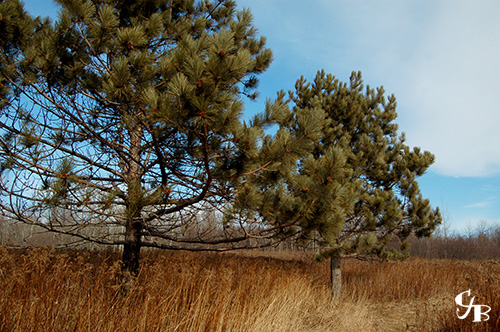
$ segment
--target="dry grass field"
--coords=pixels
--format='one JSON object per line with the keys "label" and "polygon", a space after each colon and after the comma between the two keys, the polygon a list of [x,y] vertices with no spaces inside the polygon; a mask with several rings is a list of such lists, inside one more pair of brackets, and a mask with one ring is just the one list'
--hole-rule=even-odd
{"label": "dry grass field", "polygon": [[[144,252],[140,276],[127,287],[126,293],[118,284],[120,277],[119,253],[115,252],[58,252],[48,249],[9,251],[0,247],[0,331],[149,331],[207,331],[301,331],[500,331],[500,261],[462,261],[410,259],[406,261],[382,263],[343,260],[344,285],[342,299],[336,303],[330,299],[328,262],[316,263],[307,255],[284,253],[249,253],[227,254],[176,252]],[[470,288],[476,304],[486,304],[492,307],[489,322],[472,323],[472,313],[467,319],[459,320],[456,315],[455,296]]]}

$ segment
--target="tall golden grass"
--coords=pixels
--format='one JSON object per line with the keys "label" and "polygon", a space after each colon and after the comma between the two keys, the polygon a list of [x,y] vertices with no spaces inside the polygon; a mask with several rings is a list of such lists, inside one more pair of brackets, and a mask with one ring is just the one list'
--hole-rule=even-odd
{"label": "tall golden grass", "polygon": [[[333,302],[330,296],[328,262],[316,263],[308,255],[251,253],[229,254],[145,251],[138,279],[125,286],[121,285],[119,252],[59,252],[44,248],[22,251],[9,251],[0,247],[0,331],[246,331],[499,331],[500,295],[500,263],[495,261],[467,262],[461,261],[412,259],[402,262],[380,263],[345,260],[343,264],[343,294],[341,301]],[[486,304],[492,307],[489,322],[473,323],[472,318],[461,320],[457,318],[454,296],[470,288],[477,304]]]}

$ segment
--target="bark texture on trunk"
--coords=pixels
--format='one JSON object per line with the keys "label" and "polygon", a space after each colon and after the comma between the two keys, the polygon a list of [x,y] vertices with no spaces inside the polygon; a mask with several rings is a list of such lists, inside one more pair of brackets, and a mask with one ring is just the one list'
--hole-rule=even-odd
{"label": "bark texture on trunk", "polygon": [[331,259],[330,271],[330,275],[332,291],[332,295],[334,300],[339,300],[341,295],[342,286],[341,265],[341,257],[339,256],[332,256]]}
{"label": "bark texture on trunk", "polygon": [[142,200],[143,194],[141,178],[143,171],[141,162],[141,152],[144,133],[142,124],[133,119],[125,124],[130,137],[130,144],[128,150],[131,157],[123,160],[125,166],[123,172],[127,174],[126,181],[128,188],[126,201],[125,222],[125,241],[123,254],[122,267],[122,272],[129,272],[132,277],[137,276],[139,269],[141,242],[141,234],[143,227],[141,220],[141,212],[144,206]]}
{"label": "bark texture on trunk", "polygon": [[131,225],[127,225],[125,231],[125,242],[123,250],[122,263],[123,263],[122,268],[123,272],[129,272],[133,276],[137,276],[139,269],[140,256],[141,242],[141,233],[142,227],[141,223],[136,222]]}

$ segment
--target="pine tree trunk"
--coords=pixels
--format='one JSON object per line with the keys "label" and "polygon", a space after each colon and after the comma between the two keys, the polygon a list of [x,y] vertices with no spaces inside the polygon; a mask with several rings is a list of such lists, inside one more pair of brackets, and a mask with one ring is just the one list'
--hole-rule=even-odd
{"label": "pine tree trunk", "polygon": [[134,277],[138,275],[139,269],[140,254],[141,244],[141,235],[140,235],[142,227],[140,223],[137,222],[130,225],[127,225],[125,231],[125,242],[123,250],[122,263],[122,271],[130,273],[130,275]]}
{"label": "pine tree trunk", "polygon": [[334,300],[339,300],[340,298],[342,286],[341,267],[341,257],[339,256],[332,256],[331,259],[331,263],[330,267],[331,271],[330,276],[331,280],[332,294]]}
{"label": "pine tree trunk", "polygon": [[125,214],[126,218],[125,227],[125,241],[122,262],[122,272],[128,272],[131,277],[137,276],[139,269],[141,242],[141,234],[143,226],[140,221],[141,213],[143,206],[141,200],[142,195],[141,172],[141,146],[143,135],[143,130],[142,126],[134,121],[129,122],[131,123],[126,123],[130,138],[130,144],[129,151],[131,158],[123,163],[129,164],[127,177],[128,191],[128,196]]}

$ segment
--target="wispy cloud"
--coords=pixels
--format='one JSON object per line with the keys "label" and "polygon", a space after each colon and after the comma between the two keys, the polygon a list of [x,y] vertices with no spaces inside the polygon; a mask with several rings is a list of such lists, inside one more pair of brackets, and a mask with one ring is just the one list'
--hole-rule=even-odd
{"label": "wispy cloud", "polygon": [[464,206],[464,208],[471,209],[479,209],[491,207],[494,202],[495,201],[482,201],[484,202],[479,202],[471,204]]}
{"label": "wispy cloud", "polygon": [[418,50],[408,81],[412,88],[405,102],[411,103],[411,124],[407,135],[412,142],[418,142],[436,154],[437,158],[435,169],[442,174],[464,176],[488,176],[500,171],[500,132],[498,125],[500,118],[500,107],[496,100],[500,87],[500,61],[500,34],[500,21],[496,18],[500,10],[500,3],[495,1],[445,1],[436,19],[426,30],[427,40]]}

